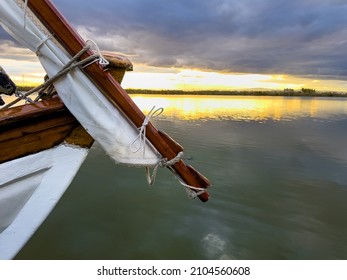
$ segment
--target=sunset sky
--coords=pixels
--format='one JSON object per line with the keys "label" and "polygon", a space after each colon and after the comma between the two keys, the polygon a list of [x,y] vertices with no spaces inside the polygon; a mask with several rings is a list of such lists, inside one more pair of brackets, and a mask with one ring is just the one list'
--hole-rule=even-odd
{"label": "sunset sky", "polygon": [[[94,39],[102,50],[124,54],[134,63],[134,72],[128,73],[124,81],[124,88],[200,90],[214,90],[255,89],[314,88],[318,90],[347,91],[347,1],[342,0],[171,0],[54,0],[52,1],[69,21],[85,39]],[[15,42],[0,28],[0,63],[16,83],[40,82],[45,74],[33,54]]]}

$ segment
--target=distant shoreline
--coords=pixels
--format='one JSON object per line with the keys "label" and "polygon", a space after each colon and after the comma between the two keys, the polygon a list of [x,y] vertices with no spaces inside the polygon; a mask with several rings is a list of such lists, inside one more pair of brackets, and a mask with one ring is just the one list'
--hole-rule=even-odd
{"label": "distant shoreline", "polygon": [[[347,97],[347,92],[316,92],[318,91],[310,92],[297,91],[269,90],[237,90],[229,91],[207,90],[194,91],[172,90],[160,90],[138,89],[125,89],[130,94],[146,94],[169,95],[204,95],[227,96],[282,96],[305,97]],[[18,91],[27,91],[33,88],[32,86],[18,86]]]}
{"label": "distant shoreline", "polygon": [[259,90],[249,91],[245,90],[233,91],[216,91],[212,90],[200,91],[194,91],[172,90],[157,90],[135,89],[125,89],[130,94],[149,94],[172,95],[208,95],[231,96],[282,96],[305,97],[347,97],[347,93],[331,92],[312,92],[292,91],[288,92],[284,91],[263,91]]}

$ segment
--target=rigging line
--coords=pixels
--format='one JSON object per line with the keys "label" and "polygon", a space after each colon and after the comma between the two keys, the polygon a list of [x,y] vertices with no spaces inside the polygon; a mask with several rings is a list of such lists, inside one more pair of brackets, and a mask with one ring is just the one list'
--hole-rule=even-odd
{"label": "rigging line", "polygon": [[17,103],[21,100],[33,93],[45,88],[52,84],[57,80],[66,74],[70,71],[91,61],[98,57],[98,55],[97,54],[90,56],[85,59],[74,64],[73,63],[85,52],[89,49],[89,45],[85,47],[70,60],[59,72],[42,84],[37,87],[30,90],[29,91],[0,109],[1,110],[8,108]]}

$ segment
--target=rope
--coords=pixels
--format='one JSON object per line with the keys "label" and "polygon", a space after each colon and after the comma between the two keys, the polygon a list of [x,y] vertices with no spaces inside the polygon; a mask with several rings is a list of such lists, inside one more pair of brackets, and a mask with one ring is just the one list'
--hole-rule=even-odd
{"label": "rope", "polygon": [[16,98],[17,97],[19,98],[17,99],[24,100],[27,102],[25,103],[33,103],[33,101],[30,97],[26,96],[25,95],[23,92],[17,91],[15,93]]}
{"label": "rope", "polygon": [[[154,111],[155,107],[154,105],[144,120],[142,126],[138,128],[139,132],[139,133],[137,136],[130,145],[130,150],[134,153],[138,152],[141,148],[143,151],[143,157],[145,154],[146,134],[146,127],[150,121],[151,118],[159,116],[163,111],[164,109],[161,107],[155,110]],[[138,147],[136,147],[136,144],[139,140],[139,144],[140,143]]]}
{"label": "rope", "polygon": [[148,167],[145,168],[146,174],[146,178],[149,185],[152,186],[154,183],[160,166],[161,167],[168,167],[169,170],[173,173],[175,177],[181,185],[185,187],[185,190],[187,194],[190,199],[194,199],[205,192],[207,191],[203,188],[196,187],[186,184],[181,178],[175,171],[172,167],[174,165],[179,162],[182,158],[183,156],[183,152],[179,152],[176,156],[176,157],[170,160],[168,160],[165,158],[162,159],[154,166],[153,171],[151,176],[150,172],[150,168]]}
{"label": "rope", "polygon": [[[152,186],[154,183],[157,176],[158,171],[160,167],[166,167],[172,171],[176,178],[180,183],[180,184],[184,186],[188,196],[191,199],[195,198],[200,195],[206,191],[204,188],[200,188],[189,185],[185,183],[175,171],[172,167],[181,160],[183,156],[183,152],[181,150],[173,159],[169,160],[166,158],[162,158],[153,168],[152,175],[150,166],[145,167],[146,178],[149,185]],[[131,152],[137,153],[142,147],[143,151],[143,157],[145,153],[146,133],[146,127],[152,117],[158,116],[163,112],[163,108],[159,108],[154,111],[155,107],[154,105],[144,120],[142,126],[138,128],[139,132],[138,136],[134,140],[130,145]],[[140,145],[137,147],[134,145],[140,140]]]}
{"label": "rope", "polygon": [[65,75],[69,72],[77,67],[79,67],[85,65],[98,58],[99,58],[99,55],[97,54],[92,55],[78,62],[74,63],[78,59],[90,48],[90,46],[86,44],[87,45],[82,48],[82,50],[77,53],[62,69],[51,78],[46,81],[42,84],[37,87],[30,90],[24,94],[20,94],[19,93],[18,98],[4,106],[0,109],[1,110],[8,108],[12,106],[20,101],[24,99],[28,102],[27,97],[31,94],[40,90],[44,90],[45,89],[49,86],[51,85],[60,78]]}
{"label": "rope", "polygon": [[[91,40],[87,40],[86,43],[86,45],[90,46],[91,49],[94,49],[92,48],[93,46],[95,51],[96,50],[98,57],[98,62],[102,67],[106,67],[109,63],[104,57],[101,53],[101,52],[98,46],[95,41]],[[89,66],[89,64],[84,66],[85,67]],[[89,63],[91,64],[94,62]]]}
{"label": "rope", "polygon": [[38,55],[40,49],[47,41],[53,37],[53,36],[54,35],[50,34],[48,35],[40,42],[36,48],[36,52],[35,50],[36,55]]}
{"label": "rope", "polygon": [[[41,99],[47,99],[53,96],[56,92],[53,84],[52,84],[44,88],[39,91],[37,96],[34,100],[35,103]],[[46,74],[45,81],[48,79],[48,76]]]}
{"label": "rope", "polygon": [[185,190],[187,194],[190,199],[194,199],[205,192],[206,192],[205,188],[201,188],[192,186],[185,183],[181,178],[175,171],[172,167],[169,167],[170,171],[171,170],[175,177],[181,185],[185,187]]}
{"label": "rope", "polygon": [[179,175],[175,175],[176,179],[178,180],[181,185],[185,187],[185,190],[187,194],[190,199],[194,199],[205,192],[207,191],[203,188],[200,188],[189,185],[183,182],[180,177],[177,176]]}
{"label": "rope", "polygon": [[176,157],[170,160],[165,159],[167,158],[162,158],[154,167],[152,172],[152,176],[150,173],[150,167],[146,167],[145,169],[146,173],[146,177],[147,181],[150,186],[154,184],[158,171],[159,167],[170,167],[177,163],[181,160],[183,156],[183,152],[179,152],[176,156]]}

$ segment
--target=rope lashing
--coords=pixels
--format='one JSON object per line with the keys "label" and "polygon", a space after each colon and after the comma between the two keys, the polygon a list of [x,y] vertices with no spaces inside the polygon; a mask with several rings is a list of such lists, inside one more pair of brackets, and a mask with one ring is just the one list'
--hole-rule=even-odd
{"label": "rope lashing", "polygon": [[[158,171],[160,167],[167,167],[171,171],[172,171],[176,178],[182,186],[184,186],[186,191],[189,198],[193,199],[200,195],[206,191],[204,188],[200,188],[189,185],[185,183],[175,171],[172,167],[181,160],[183,156],[183,152],[181,150],[173,159],[169,160],[165,158],[160,159],[159,161],[153,168],[152,175],[151,172],[151,167],[149,166],[145,167],[146,177],[148,183],[151,187],[153,185],[157,176]],[[130,144],[130,148],[132,152],[136,153],[141,149],[143,149],[143,156],[145,155],[146,133],[146,127],[152,117],[158,116],[165,110],[161,107],[155,110],[155,106],[154,105],[147,115],[143,122],[142,126],[138,128],[139,133],[132,143]],[[138,141],[140,145],[136,146],[136,144]]]}
{"label": "rope lashing", "polygon": [[176,156],[176,157],[170,160],[165,159],[167,158],[163,158],[153,167],[152,176],[150,173],[150,167],[146,167],[145,169],[146,173],[146,177],[147,181],[150,186],[154,184],[158,171],[159,168],[162,167],[170,167],[177,163],[181,160],[183,156],[183,152],[179,152]]}
{"label": "rope lashing", "polygon": [[207,191],[203,188],[200,188],[189,185],[183,182],[179,176],[178,175],[174,177],[179,181],[182,186],[184,186],[187,194],[190,199],[194,199],[205,192]]}
{"label": "rope lashing", "polygon": [[54,36],[51,34],[48,35],[40,42],[36,48],[36,51],[35,52],[37,56],[39,53],[40,48],[50,39]]}
{"label": "rope lashing", "polygon": [[[142,126],[138,128],[139,132],[139,133],[137,136],[130,145],[130,149],[133,153],[137,153],[138,151],[142,149],[143,153],[143,157],[145,154],[146,134],[146,127],[150,121],[151,118],[159,116],[159,115],[165,110],[161,107],[155,110],[155,106],[153,106],[149,113],[147,115],[143,122]],[[136,147],[136,143],[139,142],[138,147]]]}
{"label": "rope lashing", "polygon": [[196,187],[186,184],[182,179],[176,172],[172,167],[169,167],[170,171],[171,170],[175,177],[181,185],[185,187],[185,190],[187,194],[190,199],[194,199],[205,192],[206,192],[206,189],[204,188]]}
{"label": "rope lashing", "polygon": [[176,157],[170,160],[165,159],[167,158],[162,158],[154,167],[152,172],[152,176],[150,173],[150,167],[146,167],[145,169],[146,173],[146,178],[149,185],[151,186],[154,184],[158,171],[160,167],[167,167],[173,173],[175,177],[181,185],[185,187],[185,190],[187,194],[190,199],[194,199],[205,192],[207,191],[203,188],[196,187],[186,184],[181,178],[175,171],[172,167],[174,165],[179,162],[182,158],[183,156],[183,152],[179,152]]}
{"label": "rope lashing", "polygon": [[[60,78],[65,75],[72,70],[78,67],[83,67],[98,60],[100,58],[99,54],[95,54],[88,57],[80,61],[76,62],[86,51],[90,49],[90,45],[86,44],[65,66],[52,77],[47,80],[42,84],[37,87],[32,89],[25,93],[26,94],[21,93],[17,94],[18,98],[4,106],[0,109],[1,110],[8,108],[12,106],[20,101],[24,99],[28,102],[32,102],[27,97],[33,93],[45,89],[51,85]],[[50,37],[49,38],[42,43],[45,43]]]}
{"label": "rope lashing", "polygon": [[[86,42],[86,46],[88,46],[88,49],[92,49],[96,51],[97,55],[97,57],[95,61],[88,62],[90,63],[84,66],[85,68],[96,61],[98,61],[101,66],[104,67],[108,65],[109,63],[104,57],[101,53],[101,52],[98,46],[95,41],[91,40],[87,40]],[[25,0],[23,9],[24,25],[24,29],[26,29],[27,21],[27,14],[28,4],[28,0]],[[48,40],[53,36],[50,34],[44,39],[39,44],[36,49],[36,54],[38,54],[38,52],[40,49],[46,42]]]}
{"label": "rope lashing", "polygon": [[171,170],[175,177],[181,185],[185,187],[185,190],[187,194],[190,199],[194,199],[205,192],[206,192],[206,190],[205,188],[201,188],[192,186],[185,183],[172,167],[169,167],[170,171]]}

